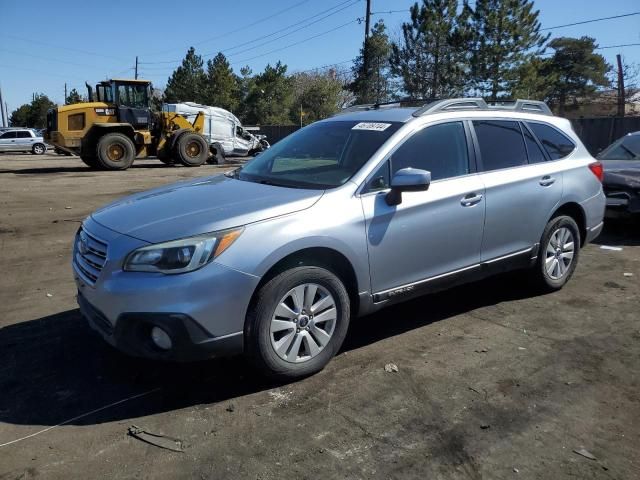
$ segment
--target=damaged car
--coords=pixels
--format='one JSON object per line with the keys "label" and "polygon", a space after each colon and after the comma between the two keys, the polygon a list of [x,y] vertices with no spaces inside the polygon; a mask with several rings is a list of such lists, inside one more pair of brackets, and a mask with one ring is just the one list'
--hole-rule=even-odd
{"label": "damaged car", "polygon": [[640,131],[630,133],[617,140],[598,155],[604,169],[603,189],[607,198],[607,206],[608,214],[640,214]]}

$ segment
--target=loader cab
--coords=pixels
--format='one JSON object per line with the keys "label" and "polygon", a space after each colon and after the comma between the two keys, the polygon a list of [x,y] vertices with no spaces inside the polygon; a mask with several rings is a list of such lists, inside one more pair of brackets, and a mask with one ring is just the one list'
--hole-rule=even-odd
{"label": "loader cab", "polygon": [[115,79],[101,82],[96,87],[96,96],[97,101],[116,106],[118,122],[131,124],[137,130],[149,130],[151,127],[152,116],[150,110],[150,102],[152,89],[150,81],[140,80],[130,80]]}

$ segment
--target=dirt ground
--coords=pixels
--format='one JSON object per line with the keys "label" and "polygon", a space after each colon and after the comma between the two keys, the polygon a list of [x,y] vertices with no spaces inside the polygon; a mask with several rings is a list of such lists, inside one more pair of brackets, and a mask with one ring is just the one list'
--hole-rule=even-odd
{"label": "dirt ground", "polygon": [[[94,478],[409,479],[640,479],[640,224],[626,221],[607,222],[602,238],[582,251],[576,275],[562,292],[539,296],[531,292],[518,275],[503,276],[406,303],[353,322],[344,349],[322,373],[295,383],[279,386],[257,378],[240,357],[174,366],[129,358],[111,349],[87,327],[76,308],[70,263],[71,241],[81,220],[100,205],[126,194],[185,178],[221,173],[220,167],[167,167],[156,161],[142,161],[126,172],[92,172],[76,159],[56,156],[2,155],[0,163],[0,479],[49,478]],[[181,440],[183,453],[162,449],[126,435],[131,425]],[[596,458],[590,459],[573,452],[583,448]],[[385,372],[387,363],[396,363],[399,372]],[[601,249],[602,244],[622,250]]]}

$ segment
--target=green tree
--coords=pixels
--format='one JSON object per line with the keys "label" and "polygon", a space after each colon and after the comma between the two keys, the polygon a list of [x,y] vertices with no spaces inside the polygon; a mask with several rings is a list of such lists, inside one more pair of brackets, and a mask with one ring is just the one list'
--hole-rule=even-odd
{"label": "green tree", "polygon": [[[365,41],[358,57],[354,60],[353,73],[355,78],[349,89],[354,93],[358,104],[379,103],[389,101],[392,96],[392,85],[389,58],[391,51],[391,47],[384,23],[381,19],[374,26],[370,35]],[[365,66],[365,55],[368,59]]]}
{"label": "green tree", "polygon": [[32,102],[21,106],[12,113],[9,119],[11,126],[18,126],[34,128],[46,128],[46,115],[48,110],[56,106],[45,94],[34,94]]}
{"label": "green tree", "polygon": [[222,108],[231,111],[236,111],[239,103],[240,87],[238,78],[234,73],[227,59],[222,53],[218,53],[213,59],[207,62],[207,77],[205,89],[205,104]]}
{"label": "green tree", "polygon": [[304,125],[329,117],[338,111],[341,106],[341,94],[344,87],[342,82],[338,77],[334,69],[330,69],[323,72],[317,73],[300,73],[292,76],[294,98],[290,114],[290,118],[294,123]]}
{"label": "green tree", "polygon": [[165,91],[165,98],[168,103],[186,102],[189,101],[200,103],[204,103],[205,97],[206,75],[203,68],[204,63],[201,57],[195,53],[195,49],[190,47],[181,65],[172,74],[168,79]]}
{"label": "green tree", "polygon": [[392,51],[390,60],[392,72],[401,79],[404,92],[409,96],[415,98],[433,98],[460,95],[464,90],[466,78],[469,35],[467,31],[470,11],[467,5],[458,13],[457,0],[423,0],[420,7],[417,2],[410,8],[410,21],[402,24],[402,40],[392,43]]}
{"label": "green tree", "polygon": [[511,98],[522,98],[538,100],[547,100],[551,90],[551,86],[555,81],[555,73],[551,72],[547,66],[548,60],[541,57],[534,57],[520,65],[515,75],[516,81],[512,83],[511,92]]}
{"label": "green tree", "polygon": [[291,78],[286,75],[287,66],[278,62],[272,67],[269,63],[263,72],[255,76],[245,102],[244,122],[250,124],[286,124],[290,123],[289,117],[293,101],[293,83]]}
{"label": "green tree", "polygon": [[561,116],[569,102],[577,103],[578,99],[588,97],[600,87],[610,86],[607,74],[611,68],[607,63],[602,55],[595,53],[597,46],[594,39],[590,37],[584,36],[580,38],[561,37],[553,39],[547,46],[554,50],[554,55],[543,63],[542,74],[548,78],[549,88],[546,100],[557,108]]}
{"label": "green tree", "polygon": [[511,91],[518,78],[520,67],[536,55],[541,54],[541,48],[549,37],[540,33],[539,11],[533,9],[533,0],[477,0],[470,18],[470,30],[473,34],[473,43],[471,61],[471,72],[474,88],[493,101]]}
{"label": "green tree", "polygon": [[84,102],[82,97],[74,87],[69,93],[65,100],[65,104],[68,105]]}

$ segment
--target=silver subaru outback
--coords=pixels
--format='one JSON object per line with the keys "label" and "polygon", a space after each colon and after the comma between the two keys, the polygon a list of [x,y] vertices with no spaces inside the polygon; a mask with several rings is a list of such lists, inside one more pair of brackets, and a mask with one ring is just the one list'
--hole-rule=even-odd
{"label": "silver subaru outback", "polygon": [[237,170],[227,174],[178,183],[127,197],[96,211],[84,221],[74,241],[73,264],[81,312],[108,343],[132,355],[171,360],[191,360],[245,352],[264,373],[283,378],[300,377],[321,370],[341,347],[351,319],[407,299],[507,270],[524,268],[538,285],[549,290],[561,289],[576,269],[581,247],[601,233],[605,207],[601,165],[591,157],[565,119],[554,117],[544,103],[520,100],[508,105],[490,106],[480,99],[448,99],[413,108],[375,105],[359,107],[299,130]]}

